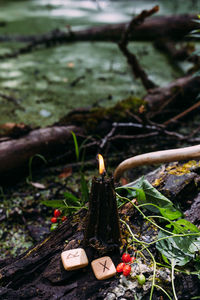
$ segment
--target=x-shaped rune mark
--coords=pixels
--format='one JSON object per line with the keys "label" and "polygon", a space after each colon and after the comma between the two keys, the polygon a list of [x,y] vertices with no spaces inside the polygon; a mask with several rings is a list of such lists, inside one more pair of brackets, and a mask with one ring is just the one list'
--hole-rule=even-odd
{"label": "x-shaped rune mark", "polygon": [[109,269],[106,265],[107,261],[106,259],[103,265],[100,261],[99,264],[100,264],[104,267],[103,270],[104,273],[105,269],[109,270]]}

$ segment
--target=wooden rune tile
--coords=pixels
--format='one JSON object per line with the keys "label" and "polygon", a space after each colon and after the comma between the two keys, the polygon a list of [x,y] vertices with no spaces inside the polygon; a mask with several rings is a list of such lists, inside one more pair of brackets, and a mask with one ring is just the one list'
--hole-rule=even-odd
{"label": "wooden rune tile", "polygon": [[91,265],[96,278],[99,280],[103,280],[111,277],[115,275],[116,273],[116,269],[110,257],[106,256],[97,259],[91,262]]}
{"label": "wooden rune tile", "polygon": [[64,268],[68,271],[77,269],[82,268],[88,265],[88,259],[84,250],[85,249],[80,248],[69,250],[62,252],[61,257]]}

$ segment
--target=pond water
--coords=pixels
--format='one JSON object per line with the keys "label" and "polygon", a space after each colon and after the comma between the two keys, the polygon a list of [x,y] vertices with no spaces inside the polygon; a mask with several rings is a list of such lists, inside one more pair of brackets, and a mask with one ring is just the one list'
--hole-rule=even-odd
{"label": "pond water", "polygon": [[[145,92],[139,80],[133,78],[125,59],[119,50],[117,44],[104,42],[96,43],[79,42],[63,45],[59,45],[46,49],[42,49],[11,59],[0,61],[0,92],[17,99],[21,106],[20,108],[7,100],[0,98],[1,124],[7,122],[22,122],[36,126],[44,126],[49,125],[57,121],[71,110],[78,107],[96,105],[109,106],[133,94],[139,96],[143,96]],[[159,14],[198,13],[200,6],[200,1],[125,1],[103,1],[31,0],[27,1],[0,1],[0,22],[5,26],[0,26],[0,34],[18,35],[41,34],[57,28],[67,30],[66,26],[71,24],[73,31],[96,25],[108,24],[129,21],[133,15],[139,13],[144,9],[148,9],[157,4],[161,5]],[[180,64],[179,68],[172,66],[164,55],[155,50],[151,43],[137,42],[130,44],[130,47],[138,57],[149,76],[157,85],[163,85],[183,74],[184,66]],[[0,54],[8,53],[22,46],[24,43],[1,43]]]}

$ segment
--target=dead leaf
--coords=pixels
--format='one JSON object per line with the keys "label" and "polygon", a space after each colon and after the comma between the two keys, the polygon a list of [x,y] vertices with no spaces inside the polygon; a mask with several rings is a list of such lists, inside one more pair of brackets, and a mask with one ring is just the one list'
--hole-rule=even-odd
{"label": "dead leaf", "polygon": [[28,182],[34,187],[40,189],[46,189],[45,185],[37,182],[30,182],[32,181]]}
{"label": "dead leaf", "polygon": [[143,105],[141,105],[138,110],[139,113],[142,114],[145,112],[145,106]]}
{"label": "dead leaf", "polygon": [[72,167],[66,167],[68,168],[64,168],[63,172],[61,174],[60,173],[58,177],[61,178],[69,178],[67,177],[71,176],[72,172]]}
{"label": "dead leaf", "polygon": [[125,178],[123,177],[120,179],[121,183],[122,186],[128,184],[128,180]]}
{"label": "dead leaf", "polygon": [[74,64],[75,65],[73,62],[69,62],[67,65],[68,68],[74,68]]}

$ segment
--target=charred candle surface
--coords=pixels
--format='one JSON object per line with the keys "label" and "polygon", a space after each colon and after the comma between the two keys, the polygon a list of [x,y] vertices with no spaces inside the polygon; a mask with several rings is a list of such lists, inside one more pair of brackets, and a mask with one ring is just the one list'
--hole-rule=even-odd
{"label": "charred candle surface", "polygon": [[[114,186],[113,178],[106,176],[104,164],[103,165],[102,160],[99,165],[99,171],[102,176],[98,178],[94,177],[92,183],[90,198],[89,203],[89,209],[87,223],[84,240],[85,240],[85,244],[95,248],[97,250],[102,254],[106,253],[106,252],[115,250],[119,248],[120,241],[120,237],[119,220],[115,193]],[[99,156],[99,161],[101,158]]]}

